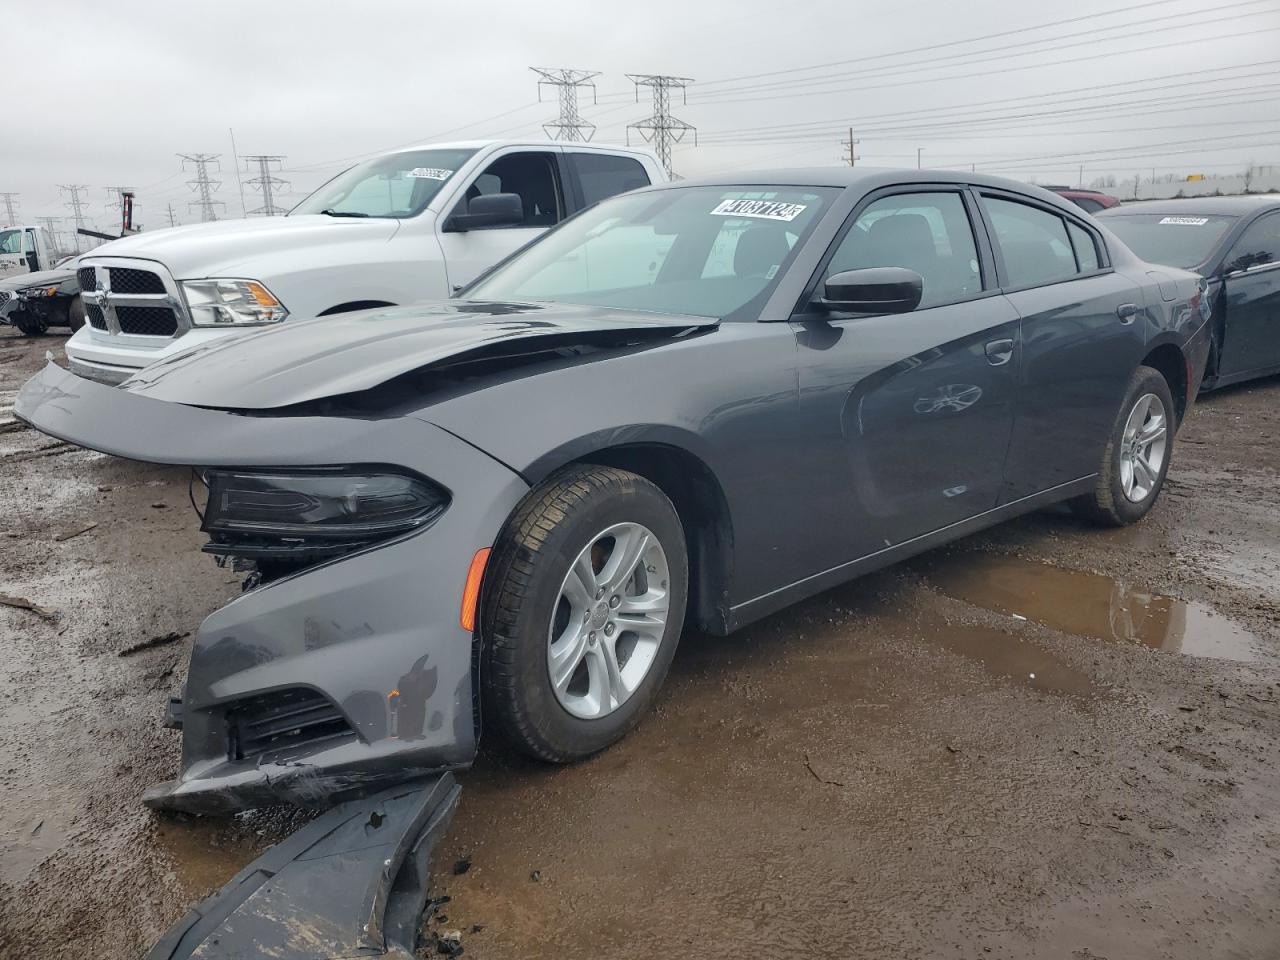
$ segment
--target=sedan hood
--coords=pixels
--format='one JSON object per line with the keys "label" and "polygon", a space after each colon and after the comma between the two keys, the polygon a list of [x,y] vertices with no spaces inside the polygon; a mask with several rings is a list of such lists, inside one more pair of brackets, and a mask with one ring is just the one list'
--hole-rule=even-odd
{"label": "sedan hood", "polygon": [[86,258],[91,260],[101,257],[127,257],[162,262],[178,280],[234,275],[245,271],[254,276],[250,265],[264,254],[278,253],[282,249],[294,249],[357,241],[388,241],[399,229],[400,221],[375,217],[366,219],[334,217],[317,214],[218,221],[142,233],[115,240],[94,249]]}
{"label": "sedan hood", "polygon": [[59,269],[49,270],[15,275],[0,279],[0,290],[15,290],[33,286],[59,284],[75,276],[75,270]]}
{"label": "sedan hood", "polygon": [[588,306],[524,304],[453,300],[403,307],[347,313],[282,324],[237,337],[220,340],[145,368],[122,385],[122,389],[160,400],[216,409],[266,410],[369,390],[404,374],[485,351],[533,341],[590,343],[612,335],[612,342],[676,335],[691,328],[716,326],[716,318],[655,314]]}

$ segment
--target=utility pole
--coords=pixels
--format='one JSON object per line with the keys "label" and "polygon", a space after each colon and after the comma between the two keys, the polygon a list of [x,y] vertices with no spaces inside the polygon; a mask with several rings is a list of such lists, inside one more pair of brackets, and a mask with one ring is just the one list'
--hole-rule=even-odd
{"label": "utility pole", "polygon": [[1082,162],[1079,166],[1078,184],[1080,188],[1084,188],[1084,165]]}
{"label": "utility pole", "polygon": [[124,186],[113,186],[105,188],[108,196],[112,198],[106,205],[105,209],[110,212],[115,210],[115,220],[117,224],[123,225],[125,221],[125,195],[133,195],[132,187]]}
{"label": "utility pole", "polygon": [[921,169],[922,165],[922,147],[917,147],[917,169]]}
{"label": "utility pole", "polygon": [[578,111],[578,87],[591,87],[594,105],[597,101],[594,78],[601,74],[596,71],[531,67],[532,71],[539,75],[538,88],[539,102],[542,102],[543,86],[548,85],[556,88],[559,104],[559,117],[556,122],[543,124],[543,128],[550,139],[564,141],[590,141],[596,130],[596,125],[582,118]]}
{"label": "utility pole", "polygon": [[171,227],[178,225],[172,203],[170,202],[167,206],[168,225]]}
{"label": "utility pole", "polygon": [[279,215],[285,212],[275,205],[273,190],[289,185],[285,181],[272,175],[271,164],[278,166],[285,156],[277,155],[257,155],[245,157],[246,169],[251,169],[253,164],[257,164],[258,176],[248,181],[249,186],[261,192],[263,199],[263,205],[253,210],[246,211],[246,215],[261,214],[269,217]]}
{"label": "utility pole", "polygon": [[82,199],[80,193],[89,189],[87,185],[59,185],[59,190],[69,193],[70,200],[64,205],[71,209],[76,228],[74,243],[76,253],[80,252],[80,230],[84,228],[86,220],[83,210],[86,205],[86,201]]}
{"label": "utility pole", "polygon": [[850,167],[854,167],[856,162],[860,158],[856,153],[856,147],[860,143],[860,139],[855,139],[853,128],[849,126],[848,139],[841,142],[847,149],[847,162]]}
{"label": "utility pole", "polygon": [[0,194],[0,200],[3,200],[6,210],[6,226],[17,226],[17,216],[15,212],[16,201],[20,194],[16,192],[5,192]]}
{"label": "utility pole", "polygon": [[202,222],[212,222],[218,219],[215,206],[226,206],[222,201],[213,198],[213,192],[221,185],[221,181],[210,180],[208,168],[209,164],[215,164],[220,170],[219,155],[202,153],[187,155],[179,154],[184,170],[188,162],[194,164],[196,176],[193,180],[188,181],[188,185],[198,194],[199,200],[190,202],[188,206],[200,208]]}
{"label": "utility pole", "polygon": [[681,90],[683,102],[687,104],[687,85],[695,81],[687,78],[659,75],[645,75],[627,74],[635,85],[638,103],[640,87],[645,86],[652,88],[654,112],[650,117],[627,125],[628,143],[631,129],[635,129],[645,141],[653,143],[657,155],[668,176],[672,175],[671,155],[672,145],[681,142],[690,130],[694,132],[694,145],[697,146],[697,135],[695,127],[670,115],[670,96],[673,89]]}

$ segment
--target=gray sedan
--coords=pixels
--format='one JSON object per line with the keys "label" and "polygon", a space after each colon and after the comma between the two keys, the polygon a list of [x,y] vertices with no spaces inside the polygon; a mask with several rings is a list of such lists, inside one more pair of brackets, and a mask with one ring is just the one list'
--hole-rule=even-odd
{"label": "gray sedan", "polygon": [[1132,524],[1153,507],[1169,467],[1175,432],[1196,397],[1209,347],[1202,279],[1142,262],[1080,209],[1048,192],[997,178],[933,172],[828,169],[681,182],[612,198],[582,213],[499,265],[451,301],[288,322],[149,367],[116,390],[49,366],[21,390],[16,413],[46,433],[124,457],[192,466],[208,553],[247,572],[246,592],[200,625],[184,695],[170,710],[184,737],[181,776],[148,795],[150,805],[208,812],[279,799],[314,805],[380,784],[470,764],[482,724],[528,754],[554,763],[581,759],[621,738],[651,706],[686,626],[721,634],[844,581],[997,522],[1061,501],[1101,524]]}

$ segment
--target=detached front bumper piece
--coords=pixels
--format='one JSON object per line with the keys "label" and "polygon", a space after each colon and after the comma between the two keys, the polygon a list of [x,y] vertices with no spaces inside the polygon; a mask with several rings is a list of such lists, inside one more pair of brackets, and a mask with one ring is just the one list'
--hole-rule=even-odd
{"label": "detached front bumper piece", "polygon": [[21,389],[15,415],[52,436],[118,456],[158,463],[244,470],[385,465],[427,478],[451,495],[449,504],[427,527],[303,569],[247,591],[204,619],[195,637],[181,710],[182,760],[179,778],[150,790],[144,799],[149,806],[198,813],[222,813],[283,801],[314,808],[471,764],[478,740],[473,634],[460,623],[461,602],[471,561],[478,551],[491,545],[528,486],[515,472],[453,435],[414,417],[251,416],[160,400],[85,380],[51,364]]}
{"label": "detached front bumper piece", "polygon": [[147,960],[238,960],[250,957],[269,957],[278,960],[338,960],[342,958],[412,958],[427,896],[429,856],[455,810],[460,790],[448,773],[419,785],[409,785],[335,807],[259,857],[218,891],[198,904],[176,923],[147,955]]}

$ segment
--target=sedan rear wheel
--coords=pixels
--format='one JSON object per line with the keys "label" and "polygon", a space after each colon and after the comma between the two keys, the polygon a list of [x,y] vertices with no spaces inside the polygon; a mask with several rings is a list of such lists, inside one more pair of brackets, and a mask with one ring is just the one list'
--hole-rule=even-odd
{"label": "sedan rear wheel", "polygon": [[1118,526],[1133,523],[1141,519],[1155,503],[1168,471],[1176,426],[1175,408],[1169,386],[1163,375],[1152,367],[1140,366],[1132,377],[1099,466],[1097,481],[1093,492],[1069,502],[1078,515],[1101,525]]}
{"label": "sedan rear wheel", "polygon": [[485,723],[523,752],[552,762],[570,762],[604,749],[634,727],[652,703],[669,667],[682,629],[687,591],[687,554],[681,522],[669,500],[655,485],[631,472],[588,464],[557,473],[523,500],[496,544],[484,587],[481,677]]}

